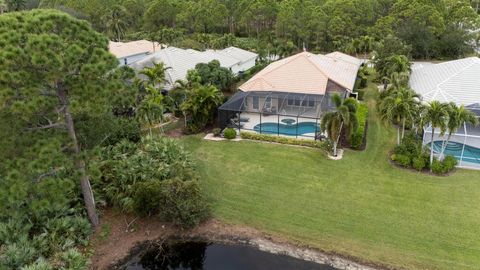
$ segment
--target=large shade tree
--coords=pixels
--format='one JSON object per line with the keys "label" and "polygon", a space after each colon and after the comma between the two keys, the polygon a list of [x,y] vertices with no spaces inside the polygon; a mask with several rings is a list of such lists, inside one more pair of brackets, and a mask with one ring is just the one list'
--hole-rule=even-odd
{"label": "large shade tree", "polygon": [[[17,131],[11,136],[36,138],[42,136],[42,145],[49,146],[48,151],[59,152],[72,161],[71,176],[79,181],[89,219],[94,226],[99,225],[84,152],[77,139],[76,116],[84,113],[91,114],[102,113],[111,109],[108,105],[112,95],[121,87],[116,71],[118,61],[108,51],[108,40],[102,35],[94,31],[87,22],[75,19],[66,14],[51,10],[36,10],[28,12],[11,13],[0,16],[0,114],[16,120],[9,122],[13,125],[1,127]],[[47,155],[51,170],[39,171],[37,180],[53,175],[68,162],[63,159],[54,159],[54,155]],[[22,151],[23,145],[17,145],[16,154]],[[33,157],[31,163],[41,167],[37,160]],[[28,163],[26,168],[18,168],[19,170],[32,169]]]}

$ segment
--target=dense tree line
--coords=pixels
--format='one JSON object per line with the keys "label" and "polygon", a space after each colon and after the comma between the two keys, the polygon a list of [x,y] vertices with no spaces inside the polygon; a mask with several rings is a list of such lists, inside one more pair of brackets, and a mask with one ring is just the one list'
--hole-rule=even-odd
{"label": "dense tree line", "polygon": [[412,56],[416,58],[454,58],[473,52],[472,48],[478,40],[479,14],[479,0],[473,0],[280,0],[88,0],[84,1],[66,0],[41,0],[38,6],[62,9],[77,17],[89,20],[96,30],[107,33],[115,40],[143,37],[157,40],[164,43],[194,47],[212,47],[240,43],[235,45],[248,45],[239,41],[234,41],[235,37],[250,39],[250,47],[260,50],[285,50],[292,46],[296,51],[305,47],[313,51],[324,51],[341,50],[351,53],[359,53],[372,50],[376,42],[380,41],[387,35],[398,37],[402,42],[412,47]]}

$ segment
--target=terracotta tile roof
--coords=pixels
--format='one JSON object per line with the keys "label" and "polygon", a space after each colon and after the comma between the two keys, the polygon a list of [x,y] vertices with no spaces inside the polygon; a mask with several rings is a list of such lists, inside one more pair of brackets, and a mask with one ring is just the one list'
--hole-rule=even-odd
{"label": "terracotta tile roof", "polygon": [[135,55],[145,53],[152,53],[161,49],[161,45],[157,42],[153,42],[146,40],[137,40],[139,41],[123,42],[119,42],[109,41],[109,48],[110,52],[116,56],[117,58],[121,58]]}
{"label": "terracotta tile roof", "polygon": [[243,91],[275,91],[299,93],[319,94],[321,95],[325,94],[328,81],[330,80],[349,90],[353,89],[360,64],[360,60],[354,61],[356,58],[337,52],[329,55],[317,55],[307,52],[303,52],[272,63],[254,76],[248,81],[238,88]]}

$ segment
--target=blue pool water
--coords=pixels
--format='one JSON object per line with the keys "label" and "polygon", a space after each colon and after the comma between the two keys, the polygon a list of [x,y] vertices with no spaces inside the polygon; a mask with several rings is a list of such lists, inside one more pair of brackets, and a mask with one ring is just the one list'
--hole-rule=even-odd
{"label": "blue pool water", "polygon": [[254,131],[259,132],[261,127],[261,134],[279,134],[291,136],[302,135],[309,133],[315,133],[316,131],[320,131],[320,129],[315,122],[298,122],[298,134],[297,131],[297,124],[288,125],[280,123],[281,124],[270,122],[264,123],[258,124],[254,127]]}
{"label": "blue pool water", "polygon": [[[480,149],[469,145],[465,145],[465,147],[463,155],[463,161],[479,164],[480,164]],[[444,152],[445,155],[450,155],[455,157],[458,159],[460,159],[462,155],[463,144],[462,143],[454,142],[449,142]],[[440,153],[443,141],[434,141],[434,150],[436,153]]]}

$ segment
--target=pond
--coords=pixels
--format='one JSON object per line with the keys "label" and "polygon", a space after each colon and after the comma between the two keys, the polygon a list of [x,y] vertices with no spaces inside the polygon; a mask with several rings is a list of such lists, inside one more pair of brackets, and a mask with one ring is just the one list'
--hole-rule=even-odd
{"label": "pond", "polygon": [[162,244],[156,244],[149,247],[133,256],[122,268],[126,270],[164,270],[185,270],[189,269],[196,270],[241,270],[245,269],[256,270],[264,269],[287,270],[335,270],[335,268],[328,266],[298,259],[284,255],[279,255],[261,251],[251,246],[238,244],[227,244],[209,243],[201,241],[167,241]]}

